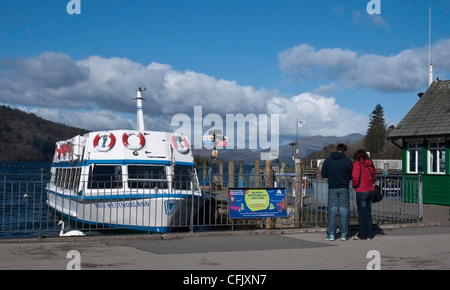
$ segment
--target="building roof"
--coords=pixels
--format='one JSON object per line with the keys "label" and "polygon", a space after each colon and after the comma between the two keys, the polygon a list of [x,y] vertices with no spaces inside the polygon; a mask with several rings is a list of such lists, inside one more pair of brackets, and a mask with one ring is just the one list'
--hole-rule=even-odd
{"label": "building roof", "polygon": [[433,82],[424,94],[420,98],[410,111],[406,115],[393,130],[389,135],[388,139],[420,138],[425,137],[446,137],[450,136],[450,81],[442,81],[438,80]]}

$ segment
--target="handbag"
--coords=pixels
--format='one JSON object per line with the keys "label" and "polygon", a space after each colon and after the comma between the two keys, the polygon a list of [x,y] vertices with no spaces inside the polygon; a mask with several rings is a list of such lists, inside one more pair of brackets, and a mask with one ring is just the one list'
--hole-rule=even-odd
{"label": "handbag", "polygon": [[378,181],[376,181],[375,185],[374,183],[374,188],[375,192],[372,202],[375,203],[376,203],[382,200],[383,198],[381,191],[381,188]]}
{"label": "handbag", "polygon": [[369,170],[372,176],[372,180],[374,181],[374,196],[372,202],[375,203],[380,202],[383,198],[381,191],[380,182],[377,180],[375,180],[374,174]]}

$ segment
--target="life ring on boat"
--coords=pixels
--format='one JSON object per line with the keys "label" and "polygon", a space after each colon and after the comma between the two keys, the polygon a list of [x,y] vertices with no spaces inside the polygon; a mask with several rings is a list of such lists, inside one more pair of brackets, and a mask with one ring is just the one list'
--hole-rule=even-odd
{"label": "life ring on boat", "polygon": [[59,146],[58,145],[57,143],[55,146],[55,154],[58,160],[59,159],[61,158],[61,150]]}
{"label": "life ring on boat", "polygon": [[[133,132],[131,133],[124,133],[122,137],[122,141],[124,146],[129,149],[132,150],[138,150],[142,149],[145,145],[145,138],[143,134],[139,132]],[[137,136],[135,137],[139,138],[139,143],[136,145],[130,144],[129,140],[128,140],[130,136]]]}
{"label": "life ring on boat", "polygon": [[[102,152],[106,152],[112,149],[115,145],[116,139],[114,135],[115,134],[104,132],[106,133],[100,133],[96,135],[93,141],[93,145],[96,150]],[[100,143],[101,138],[104,141]]]}
{"label": "life ring on boat", "polygon": [[171,143],[174,149],[181,153],[186,153],[189,149],[189,143],[186,137],[180,134],[174,133],[171,138]]}
{"label": "life ring on boat", "polygon": [[60,149],[63,156],[63,157],[67,157],[66,156],[71,150],[71,144],[69,143],[64,143],[61,145],[61,149]]}
{"label": "life ring on boat", "polygon": [[55,147],[55,153],[57,157],[57,159],[61,159],[61,155],[64,157],[66,157],[67,154],[71,152],[72,146],[70,143],[64,143],[60,144],[56,144]]}

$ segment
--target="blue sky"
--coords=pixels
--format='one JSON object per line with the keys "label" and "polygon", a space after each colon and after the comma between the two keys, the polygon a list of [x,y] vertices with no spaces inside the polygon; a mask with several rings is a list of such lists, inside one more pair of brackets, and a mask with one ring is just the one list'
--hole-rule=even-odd
{"label": "blue sky", "polygon": [[203,114],[219,114],[224,120],[227,114],[278,114],[280,143],[284,144],[296,136],[296,119],[307,121],[299,132],[301,137],[318,135],[335,136],[366,132],[370,115],[378,103],[383,107],[387,125],[396,125],[418,100],[417,93],[426,91],[428,83],[429,7],[432,11],[432,58],[434,78],[448,79],[450,68],[450,1],[414,0],[409,1],[391,0],[372,1],[382,14],[369,14],[367,8],[368,0],[305,1],[301,0],[147,0],[79,0],[82,14],[68,14],[67,7],[69,0],[26,1],[17,0],[3,2],[0,12],[0,104],[28,111],[46,119],[91,130],[134,129],[136,104],[130,100],[138,87],[146,87],[144,107],[146,130],[175,130],[170,121],[174,115],[183,114],[193,117],[195,106],[201,106]]}

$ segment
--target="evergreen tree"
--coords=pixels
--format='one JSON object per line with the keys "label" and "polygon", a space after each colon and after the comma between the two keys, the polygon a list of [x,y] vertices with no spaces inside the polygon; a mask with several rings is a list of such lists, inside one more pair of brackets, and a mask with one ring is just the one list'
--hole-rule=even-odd
{"label": "evergreen tree", "polygon": [[387,131],[385,123],[383,107],[378,103],[370,116],[369,126],[367,130],[366,135],[363,141],[366,151],[370,152],[371,158],[380,158],[383,154],[386,144]]}
{"label": "evergreen tree", "polygon": [[[402,151],[399,147],[399,146],[394,145],[394,143],[388,141],[385,148],[384,152],[383,159],[402,159]],[[394,125],[390,125],[387,129],[386,137],[387,136],[389,136],[392,131],[395,127]]]}

